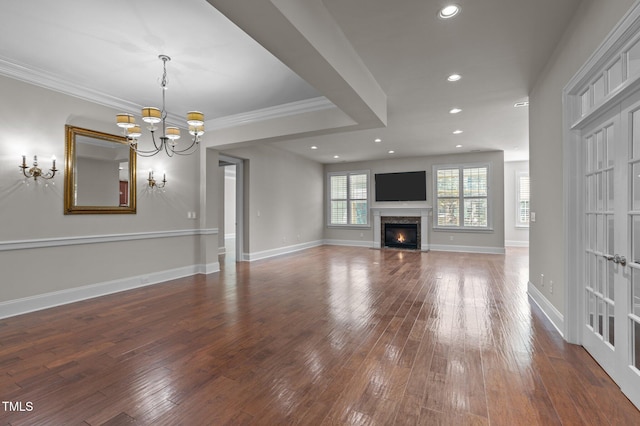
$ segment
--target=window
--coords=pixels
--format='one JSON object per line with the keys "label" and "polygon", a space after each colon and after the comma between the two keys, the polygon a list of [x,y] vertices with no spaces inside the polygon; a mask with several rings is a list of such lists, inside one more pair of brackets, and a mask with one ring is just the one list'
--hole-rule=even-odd
{"label": "window", "polygon": [[482,166],[440,166],[435,168],[437,217],[436,227],[447,228],[474,229],[490,229],[489,212],[489,189],[488,182],[489,168],[486,164]]}
{"label": "window", "polygon": [[329,204],[328,225],[344,226],[368,226],[368,219],[369,171],[360,171],[358,172],[345,172],[331,173],[328,175],[329,191]]}
{"label": "window", "polygon": [[516,227],[529,227],[530,207],[530,181],[528,172],[518,172],[516,175]]}

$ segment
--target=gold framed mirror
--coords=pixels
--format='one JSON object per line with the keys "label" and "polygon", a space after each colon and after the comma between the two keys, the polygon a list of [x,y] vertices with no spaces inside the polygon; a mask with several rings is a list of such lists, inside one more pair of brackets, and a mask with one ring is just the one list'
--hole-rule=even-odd
{"label": "gold framed mirror", "polygon": [[130,147],[125,137],[109,134],[87,129],[66,125],[65,165],[64,186],[64,214],[136,214],[136,154]]}

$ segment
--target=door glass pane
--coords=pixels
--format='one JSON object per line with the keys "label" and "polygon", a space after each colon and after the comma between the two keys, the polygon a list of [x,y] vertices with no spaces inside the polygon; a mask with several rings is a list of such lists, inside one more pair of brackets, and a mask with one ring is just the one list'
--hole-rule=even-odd
{"label": "door glass pane", "polygon": [[614,245],[614,216],[612,215],[607,215],[607,242],[608,240],[607,246],[605,250],[605,253],[609,254],[613,254],[615,250]]}
{"label": "door glass pane", "polygon": [[615,148],[614,129],[613,125],[606,128],[605,138],[606,140],[607,162],[607,167],[613,167],[615,159]]}
{"label": "door glass pane", "polygon": [[589,291],[586,292],[587,310],[586,308],[587,316],[587,323],[592,329],[594,328],[595,308],[595,298],[593,294]]}
{"label": "door glass pane", "polygon": [[608,83],[608,91],[609,93],[618,87],[623,81],[622,62],[619,58],[607,71]]}
{"label": "door glass pane", "polygon": [[591,289],[595,289],[596,275],[597,256],[594,254],[590,254],[589,257],[588,267],[589,273],[588,272],[589,277],[589,281],[588,282],[589,286]]}
{"label": "door glass pane", "polygon": [[639,71],[640,71],[640,42],[636,42],[627,52],[627,59],[628,75],[631,76]]}
{"label": "door glass pane", "polygon": [[636,315],[636,316],[640,316],[640,270],[634,269],[632,271],[632,293],[631,297],[632,303],[632,313]]}
{"label": "door glass pane", "polygon": [[605,278],[605,259],[600,256],[597,257],[596,280],[596,292],[603,294],[604,292],[604,287],[603,282]]}
{"label": "door glass pane", "polygon": [[594,137],[590,136],[589,137],[585,139],[585,166],[587,172],[591,172],[595,170],[593,166],[594,162],[593,149],[593,138]]}
{"label": "door glass pane", "polygon": [[631,186],[632,186],[631,190],[632,198],[632,210],[636,211],[640,210],[640,163],[634,163],[632,167]]}
{"label": "door glass pane", "polygon": [[632,256],[631,261],[634,263],[640,263],[640,215],[632,215],[631,246],[631,254]]}
{"label": "door glass pane", "polygon": [[633,365],[638,369],[640,369],[640,324],[632,320],[630,320],[633,333],[633,348],[632,346],[633,354]]}
{"label": "door glass pane", "polygon": [[608,287],[606,297],[612,300],[615,300],[615,287],[614,283],[615,271],[615,264],[612,262],[606,262],[605,265],[607,272],[607,285]]}
{"label": "door glass pane", "polygon": [[581,101],[581,113],[582,115],[586,115],[589,110],[590,104],[590,92],[591,91],[587,90],[580,95]]}
{"label": "door glass pane", "polygon": [[605,311],[604,313],[604,303],[602,299],[598,298],[597,299],[597,314],[596,333],[602,336],[603,334],[603,327],[604,323],[603,323]]}
{"label": "door glass pane", "polygon": [[608,308],[607,316],[608,320],[607,327],[607,341],[613,346],[615,346],[615,323],[614,306],[610,304],[607,304],[607,310]]}
{"label": "door glass pane", "polygon": [[640,111],[636,111],[632,113],[632,154],[632,158],[640,158],[640,131],[635,129],[640,129]]}
{"label": "door glass pane", "polygon": [[604,166],[604,131],[601,131],[596,134],[596,148],[597,162],[596,166],[598,170],[602,169]]}
{"label": "door glass pane", "polygon": [[607,192],[608,198],[606,210],[610,211],[614,210],[614,187],[615,183],[614,179],[613,170],[610,170],[606,172],[607,176]]}
{"label": "door glass pane", "polygon": [[596,191],[597,195],[597,205],[596,207],[598,211],[603,211],[604,209],[604,203],[603,176],[601,172],[596,175],[597,187]]}
{"label": "door glass pane", "polygon": [[596,250],[599,252],[604,253],[606,249],[605,230],[605,215],[599,214],[597,216],[597,241]]}
{"label": "door glass pane", "polygon": [[590,214],[588,218],[589,226],[589,248],[594,251],[596,250],[596,215],[594,214]]}
{"label": "door glass pane", "polygon": [[596,198],[597,200],[596,192],[597,188],[596,183],[596,175],[591,175],[587,177],[587,209],[592,212],[596,210]]}

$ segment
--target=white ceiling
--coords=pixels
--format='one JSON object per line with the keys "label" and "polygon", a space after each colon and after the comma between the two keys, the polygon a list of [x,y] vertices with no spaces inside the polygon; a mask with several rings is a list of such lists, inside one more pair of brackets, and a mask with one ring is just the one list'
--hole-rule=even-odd
{"label": "white ceiling", "polygon": [[[294,114],[298,108],[327,116],[339,107],[342,126],[302,127],[303,119],[290,120],[288,130],[283,127],[273,134],[244,138],[244,143],[269,143],[321,162],[350,161],[387,158],[391,149],[399,157],[480,150],[504,150],[506,160],[528,159],[528,108],[514,108],[513,103],[525,100],[581,0],[459,0],[463,13],[448,22],[436,18],[443,1],[417,0],[241,0],[101,0],[57,0],[3,0],[0,8],[3,18],[0,27],[0,73],[132,112],[145,105],[160,106],[161,94],[158,80],[163,70],[158,54],[169,54],[167,108],[175,117],[189,110],[204,111],[208,128],[253,124],[252,132],[259,135],[259,125],[270,117]],[[463,75],[458,83],[447,82],[446,77],[453,72]],[[464,111],[453,116],[447,112],[454,106]],[[204,135],[223,139],[224,132]],[[465,132],[457,136],[451,133],[458,128]],[[286,11],[282,15],[269,12],[276,9]],[[386,112],[380,105],[386,94]],[[318,22],[301,28],[304,22]]]}

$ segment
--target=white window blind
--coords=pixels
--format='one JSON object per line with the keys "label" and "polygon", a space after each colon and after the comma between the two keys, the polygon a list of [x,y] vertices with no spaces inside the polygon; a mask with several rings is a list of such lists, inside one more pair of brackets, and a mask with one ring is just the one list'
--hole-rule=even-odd
{"label": "white window blind", "polygon": [[530,218],[530,180],[528,172],[521,172],[517,174],[516,189],[516,226],[521,227],[525,227],[529,226]]}
{"label": "white window blind", "polygon": [[488,166],[473,167],[457,166],[436,167],[436,183],[437,227],[484,229],[489,228],[489,191],[488,178],[489,170]]}
{"label": "white window blind", "polygon": [[329,174],[329,221],[328,225],[368,225],[368,200],[369,172],[340,172]]}

